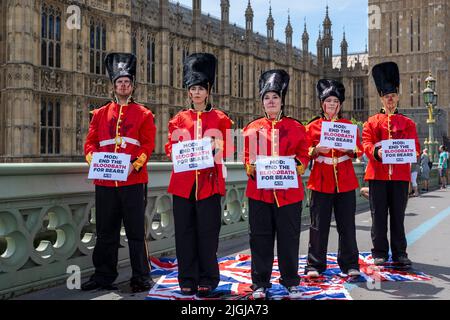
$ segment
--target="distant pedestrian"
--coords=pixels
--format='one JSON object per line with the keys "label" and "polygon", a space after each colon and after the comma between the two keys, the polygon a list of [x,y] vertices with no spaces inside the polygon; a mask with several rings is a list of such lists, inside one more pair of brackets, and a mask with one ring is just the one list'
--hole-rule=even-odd
{"label": "distant pedestrian", "polygon": [[429,176],[432,166],[432,162],[428,154],[428,149],[425,148],[422,153],[420,159],[420,178],[423,182],[423,186],[422,191],[424,191],[428,192],[429,190]]}
{"label": "distant pedestrian", "polygon": [[412,163],[411,166],[411,175],[410,194],[408,194],[412,197],[417,197],[419,196],[417,180],[419,169],[419,164],[415,163]]}
{"label": "distant pedestrian", "polygon": [[449,155],[446,149],[448,149],[443,145],[442,144],[439,148],[439,153],[440,151],[439,158],[438,168],[439,170],[439,174],[441,185],[441,189],[445,189],[446,188],[447,180],[447,175],[448,163]]}

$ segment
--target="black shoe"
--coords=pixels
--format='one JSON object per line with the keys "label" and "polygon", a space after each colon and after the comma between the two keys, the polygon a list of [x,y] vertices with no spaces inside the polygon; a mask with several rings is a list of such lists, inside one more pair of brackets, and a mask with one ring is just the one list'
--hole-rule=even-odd
{"label": "black shoe", "polygon": [[118,290],[118,287],[112,284],[107,284],[109,285],[105,285],[101,286],[101,289],[104,290],[108,290],[112,291],[114,290]]}
{"label": "black shoe", "polygon": [[89,280],[81,285],[81,290],[84,291],[91,291],[96,289],[111,290],[116,290],[119,288],[111,284],[102,284],[94,280]]}
{"label": "black shoe", "polygon": [[197,296],[202,298],[210,296],[213,290],[211,286],[206,285],[202,285],[198,287]]}
{"label": "black shoe", "polygon": [[180,287],[181,294],[187,296],[195,295],[197,293],[197,289],[195,288],[196,289],[189,287],[182,287],[181,289]]}
{"label": "black shoe", "polygon": [[89,291],[101,288],[102,285],[96,281],[94,280],[89,280],[81,285],[81,290],[84,291]]}
{"label": "black shoe", "polygon": [[379,258],[374,258],[374,265],[378,266],[382,266],[386,264],[387,260],[388,259],[381,257],[377,257]]}
{"label": "black shoe", "polygon": [[406,256],[401,256],[394,260],[394,264],[395,264],[401,267],[408,268],[412,266],[412,261]]}
{"label": "black shoe", "polygon": [[261,287],[254,289],[254,291],[252,293],[252,299],[255,300],[265,300],[267,295],[267,288],[263,287]]}
{"label": "black shoe", "polygon": [[132,281],[130,282],[130,286],[131,288],[133,293],[144,292],[148,292],[155,284],[155,282],[151,279],[149,280],[136,281]]}

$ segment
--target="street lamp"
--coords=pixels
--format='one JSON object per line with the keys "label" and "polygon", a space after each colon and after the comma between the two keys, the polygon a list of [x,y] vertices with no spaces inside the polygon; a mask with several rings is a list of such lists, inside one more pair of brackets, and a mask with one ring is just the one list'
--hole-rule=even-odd
{"label": "street lamp", "polygon": [[425,80],[425,82],[428,88],[429,86],[433,92],[435,91],[436,87],[436,81],[432,76],[431,72],[430,72],[428,77]]}
{"label": "street lamp", "polygon": [[430,157],[432,161],[436,161],[435,157],[437,154],[436,148],[438,144],[434,137],[434,127],[435,121],[434,114],[434,109],[437,105],[438,94],[435,92],[436,86],[436,80],[432,76],[430,72],[428,77],[425,80],[426,87],[423,92],[424,102],[428,110],[428,116],[427,123],[429,127],[429,133],[428,140],[426,139],[424,143],[428,148]]}

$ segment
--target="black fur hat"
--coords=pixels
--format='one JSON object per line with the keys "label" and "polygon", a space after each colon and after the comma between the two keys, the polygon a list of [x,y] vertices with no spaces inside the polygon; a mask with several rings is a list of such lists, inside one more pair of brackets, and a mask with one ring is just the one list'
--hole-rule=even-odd
{"label": "black fur hat", "polygon": [[290,78],[289,74],[285,71],[280,69],[270,70],[265,72],[260,76],[259,83],[260,92],[259,93],[262,100],[267,92],[275,92],[281,97],[282,101],[282,107],[285,103],[285,97],[287,93]]}
{"label": "black fur hat", "polygon": [[398,93],[400,83],[399,70],[398,65],[394,62],[386,62],[375,65],[372,69],[372,75],[378,92],[381,97],[387,94],[394,93]]}
{"label": "black fur hat", "polygon": [[210,91],[213,85],[215,80],[216,62],[216,58],[214,55],[207,53],[195,53],[187,56],[184,63],[183,72],[183,81],[185,86],[189,88],[195,85],[199,85]]}
{"label": "black fur hat", "polygon": [[114,52],[108,54],[105,58],[105,65],[109,75],[111,82],[114,83],[118,78],[122,77],[126,77],[130,78],[133,83],[135,81],[136,71],[136,56],[130,53],[124,53]]}
{"label": "black fur hat", "polygon": [[344,102],[345,98],[345,89],[344,85],[340,82],[335,80],[324,79],[320,79],[317,84],[317,91],[318,97],[322,103],[327,97],[334,96],[338,98],[341,104]]}

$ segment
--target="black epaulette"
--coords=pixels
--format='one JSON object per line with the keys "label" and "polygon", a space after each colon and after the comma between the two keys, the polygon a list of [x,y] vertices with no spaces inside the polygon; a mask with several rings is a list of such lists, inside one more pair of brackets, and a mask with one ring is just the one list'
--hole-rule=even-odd
{"label": "black epaulette", "polygon": [[318,115],[312,118],[312,119],[307,122],[307,126],[308,125],[313,122],[322,118],[320,115]]}

